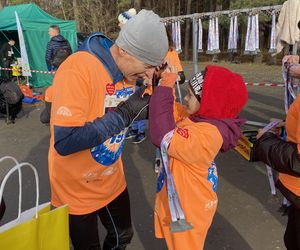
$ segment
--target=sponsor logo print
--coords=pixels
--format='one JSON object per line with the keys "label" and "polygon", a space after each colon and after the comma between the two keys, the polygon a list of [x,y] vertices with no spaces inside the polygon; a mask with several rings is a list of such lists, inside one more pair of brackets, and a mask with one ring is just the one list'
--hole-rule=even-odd
{"label": "sponsor logo print", "polygon": [[63,106],[59,107],[57,111],[57,115],[63,115],[61,116],[71,117],[72,115],[72,114],[69,108],[65,107],[66,106]]}
{"label": "sponsor logo print", "polygon": [[189,136],[189,134],[188,129],[177,128],[176,131],[178,134],[185,138],[188,138]]}

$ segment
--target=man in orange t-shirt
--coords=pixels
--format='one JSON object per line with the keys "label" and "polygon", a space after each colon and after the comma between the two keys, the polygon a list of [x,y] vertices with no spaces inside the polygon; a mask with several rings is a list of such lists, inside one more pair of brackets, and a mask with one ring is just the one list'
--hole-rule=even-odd
{"label": "man in orange t-shirt", "polygon": [[155,67],[163,62],[168,48],[168,43],[165,28],[159,17],[151,11],[142,10],[123,27],[117,39],[115,44],[101,33],[92,34],[82,45],[79,50],[64,61],[60,66],[54,77],[50,126],[51,132],[49,155],[49,172],[51,188],[51,203],[55,208],[65,204],[69,205],[70,236],[75,249],[102,249],[99,242],[97,221],[99,217],[107,232],[104,242],[103,249],[125,249],[130,242],[133,234],[131,224],[130,206],[121,157],[126,131],[134,119],[145,119],[147,115],[147,107],[150,97],[143,96],[144,86],[134,93],[132,87],[123,85],[124,76],[130,83],[138,78],[151,78]]}

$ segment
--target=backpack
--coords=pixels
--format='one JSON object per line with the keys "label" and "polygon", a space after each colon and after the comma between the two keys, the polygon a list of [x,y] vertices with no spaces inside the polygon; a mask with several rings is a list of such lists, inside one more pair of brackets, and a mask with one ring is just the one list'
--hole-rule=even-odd
{"label": "backpack", "polygon": [[8,104],[13,105],[14,105],[20,102],[24,97],[24,96],[18,85],[15,82],[11,81],[5,81],[0,84],[0,93]]}
{"label": "backpack", "polygon": [[57,69],[61,63],[65,60],[66,60],[67,57],[72,54],[72,51],[69,45],[68,46],[57,48],[57,49],[54,54],[52,62],[52,66],[56,67]]}
{"label": "backpack", "polygon": [[[6,114],[7,116],[7,110],[9,114],[11,119],[14,120],[14,119],[17,115],[22,109],[22,100],[15,104],[6,104],[1,97],[1,92],[0,95],[0,113],[2,114]],[[7,109],[8,107],[8,111]],[[9,106],[6,106],[7,105]]]}

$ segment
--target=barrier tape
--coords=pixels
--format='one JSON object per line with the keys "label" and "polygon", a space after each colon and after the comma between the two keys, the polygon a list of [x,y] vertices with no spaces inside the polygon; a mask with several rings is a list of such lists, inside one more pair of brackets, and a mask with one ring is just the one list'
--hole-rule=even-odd
{"label": "barrier tape", "polygon": [[[284,84],[270,83],[257,83],[245,82],[245,85],[250,86],[258,86],[275,87],[282,87],[286,86]],[[45,71],[33,70],[24,70],[25,72],[29,72],[45,74],[53,74],[54,72]],[[20,71],[21,73],[22,69],[5,68],[0,67],[0,70],[16,71]],[[184,81],[187,82],[188,82],[188,80]]]}
{"label": "barrier tape", "polygon": [[[33,70],[23,70],[26,72],[38,73],[45,74],[53,74],[54,72],[45,71]],[[20,69],[12,68],[4,68],[0,67],[0,70],[15,71],[23,72],[22,71],[22,69],[18,68]]]}
{"label": "barrier tape", "polygon": [[259,86],[274,87],[282,87],[286,86],[284,84],[268,83],[250,83],[252,82],[248,83],[246,81],[245,85],[250,86]]}
{"label": "barrier tape", "polygon": [[[270,83],[259,83],[245,82],[245,85],[249,86],[253,86],[268,87],[282,87],[286,86],[284,84]],[[185,83],[188,83],[188,80],[186,80]]]}

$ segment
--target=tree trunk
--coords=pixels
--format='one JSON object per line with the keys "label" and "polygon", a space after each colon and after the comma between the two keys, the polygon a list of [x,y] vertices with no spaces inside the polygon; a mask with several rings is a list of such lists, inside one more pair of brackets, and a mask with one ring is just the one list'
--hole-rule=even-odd
{"label": "tree trunk", "polygon": [[138,11],[137,12],[141,10],[142,4],[142,0],[134,0],[134,5],[133,3],[134,8]]}
{"label": "tree trunk", "polygon": [[81,31],[80,26],[79,10],[78,8],[77,1],[78,0],[74,0],[72,1],[73,9],[74,19],[76,20],[77,30],[77,31]]}
{"label": "tree trunk", "polygon": [[[219,25],[219,44],[220,48],[219,46],[220,50],[222,48],[221,45],[220,41],[221,42],[222,32],[221,26],[218,24]],[[215,0],[216,7],[215,5],[216,11],[221,11],[222,9],[222,4],[217,4]],[[214,54],[212,60],[212,62],[218,62],[218,54]]]}
{"label": "tree trunk", "polygon": [[[188,19],[184,22],[186,23],[185,38],[184,56],[184,60],[188,60],[189,58],[189,51],[190,35],[190,20]],[[191,0],[187,0],[187,12],[185,13],[190,14],[191,12]]]}
{"label": "tree trunk", "polygon": [[0,7],[1,9],[5,7],[7,4],[7,0],[0,0]]}

